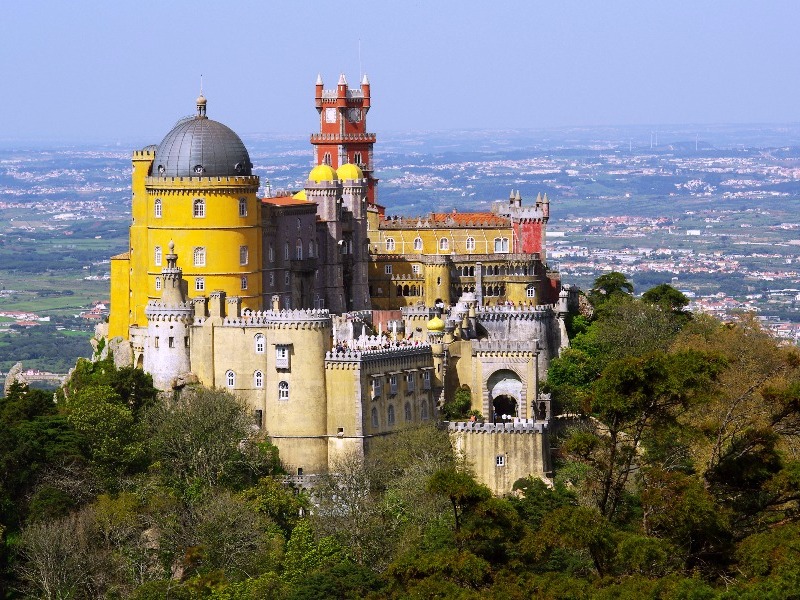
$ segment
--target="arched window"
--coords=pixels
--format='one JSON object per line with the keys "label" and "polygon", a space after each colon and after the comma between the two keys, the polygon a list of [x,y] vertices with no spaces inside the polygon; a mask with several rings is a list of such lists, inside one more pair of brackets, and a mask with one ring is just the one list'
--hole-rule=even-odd
{"label": "arched window", "polygon": [[495,238],[494,241],[495,253],[505,252],[509,252],[509,242],[508,238]]}
{"label": "arched window", "polygon": [[195,290],[198,291],[203,291],[205,288],[205,282],[203,277],[197,277],[195,280]]}
{"label": "arched window", "polygon": [[446,238],[441,238],[439,241],[439,250],[442,251],[447,251],[449,248],[449,242],[448,238],[444,237]]}
{"label": "arched window", "polygon": [[300,231],[302,226],[302,223],[300,217],[297,217],[296,222],[297,230]]}
{"label": "arched window", "polygon": [[529,298],[535,298],[536,296],[535,292],[535,288],[532,284],[526,288],[526,297]]}
{"label": "arched window", "polygon": [[284,251],[285,259],[287,262],[290,258],[290,247],[288,242],[286,242],[285,245],[285,253]]}
{"label": "arched window", "polygon": [[240,198],[239,201],[239,216],[242,217],[246,217],[248,213],[247,210],[247,202],[246,198]]}
{"label": "arched window", "polygon": [[226,373],[226,384],[228,388],[233,388],[235,385],[235,375],[234,371],[230,370],[229,369]]}
{"label": "arched window", "polygon": [[285,381],[280,381],[278,387],[278,399],[284,401],[289,400],[289,384]]}
{"label": "arched window", "polygon": [[421,417],[424,421],[428,419],[428,408],[427,401],[423,400],[421,404]]}
{"label": "arched window", "polygon": [[299,237],[296,242],[296,259],[298,260],[302,260],[303,256],[303,245],[302,241]]}
{"label": "arched window", "polygon": [[156,198],[154,205],[154,217],[157,218],[161,218],[162,216],[162,203],[161,199]]}
{"label": "arched window", "polygon": [[205,217],[205,204],[203,199],[195,199],[193,203],[193,217],[197,218],[201,218]]}
{"label": "arched window", "polygon": [[154,262],[156,266],[161,266],[162,262],[162,251],[161,246],[155,246],[154,253]]}
{"label": "arched window", "polygon": [[265,336],[260,333],[255,335],[255,352],[258,354],[263,354],[265,351]]}
{"label": "arched window", "polygon": [[392,238],[386,238],[386,242],[385,243],[387,252],[388,251],[394,251],[395,249],[395,240]]}
{"label": "arched window", "polygon": [[249,254],[248,247],[246,246],[240,246],[240,265],[244,266],[248,264],[249,260]]}
{"label": "arched window", "polygon": [[314,256],[314,248],[313,241],[309,241],[308,248],[308,254],[309,258],[313,258]]}
{"label": "arched window", "polygon": [[241,279],[241,289],[243,290],[247,290],[248,288],[248,280],[247,276],[242,276]]}
{"label": "arched window", "polygon": [[474,237],[469,236],[471,237],[467,237],[466,242],[466,250],[469,251],[474,251],[476,246]]}
{"label": "arched window", "polygon": [[394,406],[390,404],[388,407],[387,412],[387,422],[389,426],[393,426],[395,423],[395,413]]}
{"label": "arched window", "polygon": [[155,289],[157,290],[161,290],[162,286],[162,282],[160,277],[156,277],[155,282]]}
{"label": "arched window", "polygon": [[411,404],[407,401],[404,406],[404,413],[405,421],[409,422],[410,421],[412,420],[412,415]]}
{"label": "arched window", "polygon": [[362,165],[362,156],[361,152],[355,152],[354,155],[353,160],[354,164],[358,165]]}
{"label": "arched window", "polygon": [[421,238],[420,237],[416,237],[413,243],[413,247],[415,251],[421,252],[423,248],[423,243]]}
{"label": "arched window", "polygon": [[371,409],[371,419],[372,427],[374,428],[378,428],[379,426],[378,413],[376,406]]}
{"label": "arched window", "polygon": [[262,388],[263,386],[263,375],[262,371],[258,370],[254,372],[254,387],[258,388]]}
{"label": "arched window", "polygon": [[206,262],[206,252],[204,247],[195,247],[193,254],[193,262],[194,266],[199,267],[205,266]]}
{"label": "arched window", "polygon": [[327,165],[330,165],[331,163],[331,154],[328,152],[326,152],[323,157],[323,163]]}

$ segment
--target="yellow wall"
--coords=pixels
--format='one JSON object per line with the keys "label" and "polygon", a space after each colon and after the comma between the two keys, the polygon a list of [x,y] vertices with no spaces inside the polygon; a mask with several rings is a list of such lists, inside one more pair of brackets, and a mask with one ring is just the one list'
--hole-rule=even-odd
{"label": "yellow wall", "polygon": [[128,252],[111,258],[111,290],[110,301],[112,309],[109,315],[109,338],[120,337],[127,339],[129,334],[130,316],[130,262]]}

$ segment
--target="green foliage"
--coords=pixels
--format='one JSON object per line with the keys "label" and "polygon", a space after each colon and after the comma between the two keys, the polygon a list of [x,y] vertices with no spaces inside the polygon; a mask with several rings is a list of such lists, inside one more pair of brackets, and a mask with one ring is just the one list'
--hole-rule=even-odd
{"label": "green foliage", "polygon": [[629,296],[633,294],[634,289],[632,284],[623,273],[612,271],[598,277],[588,295],[589,302],[596,308],[600,307],[606,302],[610,300],[625,296]]}
{"label": "green foliage", "polygon": [[465,386],[456,390],[453,398],[445,402],[442,408],[441,413],[443,419],[448,421],[463,420],[468,418],[471,408],[471,392],[469,388]]}

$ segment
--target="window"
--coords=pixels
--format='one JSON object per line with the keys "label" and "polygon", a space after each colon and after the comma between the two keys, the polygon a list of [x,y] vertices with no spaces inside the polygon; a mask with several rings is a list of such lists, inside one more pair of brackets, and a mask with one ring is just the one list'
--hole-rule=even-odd
{"label": "window", "polygon": [[[327,165],[331,165],[331,154],[327,151],[324,155],[323,159],[323,163]],[[334,115],[333,120],[328,120],[328,122],[335,122],[335,117]]]}
{"label": "window", "polygon": [[240,198],[239,201],[239,216],[242,217],[246,217],[248,213],[247,208],[247,200],[244,198]]}
{"label": "window", "polygon": [[407,393],[413,392],[415,388],[415,379],[413,373],[408,373],[405,375],[406,383],[406,389]]}
{"label": "window", "polygon": [[290,259],[290,247],[288,242],[286,242],[285,245],[285,249],[284,256],[287,261]]}
{"label": "window", "polygon": [[504,467],[505,465],[505,455],[497,455],[496,458],[496,466],[499,467]]}
{"label": "window", "polygon": [[275,258],[274,253],[274,249],[272,243],[271,245],[270,243],[268,252],[269,262],[274,262]]}
{"label": "window", "polygon": [[285,381],[280,381],[278,387],[278,399],[286,402],[289,398],[289,384]]}
{"label": "window", "polygon": [[195,199],[193,203],[193,217],[198,218],[205,218],[205,204],[203,199]]}
{"label": "window", "polygon": [[248,280],[247,276],[242,276],[241,279],[241,289],[243,290],[247,290],[248,288]]}
{"label": "window", "polygon": [[394,406],[390,404],[388,407],[387,412],[387,424],[392,427],[395,423],[395,413]]}
{"label": "window", "polygon": [[205,266],[206,262],[206,252],[204,247],[195,247],[193,254],[193,263],[195,267],[200,267]]}
{"label": "window", "polygon": [[154,205],[154,217],[157,218],[161,218],[162,216],[162,203],[161,199],[156,198]]}
{"label": "window", "polygon": [[205,289],[205,282],[203,277],[199,277],[195,279],[195,290],[198,291],[204,291]]}
{"label": "window", "polygon": [[155,282],[155,289],[157,290],[161,290],[162,286],[162,282],[160,277],[156,277]]}
{"label": "window", "polygon": [[394,395],[395,394],[397,394],[398,386],[397,376],[395,375],[390,375],[389,379],[390,387],[390,393]]}
{"label": "window", "polygon": [[385,274],[390,275],[392,274],[392,266],[391,264],[387,264],[386,266],[385,264]]}
{"label": "window", "polygon": [[265,336],[259,333],[255,335],[255,352],[258,354],[263,354],[265,350]]}
{"label": "window", "polygon": [[387,252],[388,251],[394,251],[395,249],[395,240],[392,238],[386,238],[385,244]]}
{"label": "window", "polygon": [[298,217],[296,220],[296,222],[297,230],[300,231],[301,229],[302,223],[300,218]]}
{"label": "window", "polygon": [[494,250],[496,253],[505,252],[509,252],[509,242],[508,238],[494,238]]}
{"label": "window", "polygon": [[371,419],[372,427],[374,428],[378,428],[379,426],[378,413],[376,406],[371,409]]}
{"label": "window", "polygon": [[447,251],[449,248],[449,242],[448,238],[441,238],[439,241],[439,250],[442,251]]}
{"label": "window", "polygon": [[421,417],[424,421],[428,419],[428,405],[426,400],[422,400],[424,401],[421,404]]}
{"label": "window", "polygon": [[254,411],[254,421],[256,425],[260,428],[262,427],[263,423],[263,410],[258,409]]}
{"label": "window", "polygon": [[263,388],[263,375],[262,371],[258,370],[254,372],[254,387],[257,388]]}
{"label": "window", "polygon": [[314,248],[313,241],[309,241],[308,248],[308,254],[309,258],[313,258],[314,256]]}
{"label": "window", "polygon": [[416,274],[420,274],[421,272],[421,265],[417,264],[413,264],[412,267],[412,273]]}
{"label": "window", "polygon": [[431,375],[430,371],[427,371],[427,370],[423,372],[423,389],[426,390],[430,390],[431,388]]}
{"label": "window", "polygon": [[154,348],[159,348],[159,339],[160,338],[156,337],[154,339]]}
{"label": "window", "polygon": [[269,284],[270,288],[273,288],[275,284],[275,276],[274,272],[270,272],[269,277]]}
{"label": "window", "polygon": [[410,422],[412,419],[412,415],[411,404],[407,401],[404,406],[404,415],[405,421]]}
{"label": "window", "polygon": [[277,344],[276,347],[276,368],[281,369],[287,369],[290,367],[289,360],[290,353],[289,350],[289,346],[285,344]]}
{"label": "window", "polygon": [[413,245],[413,249],[416,251],[421,252],[423,248],[423,243],[421,238],[417,236],[414,240]]}
{"label": "window", "polygon": [[247,246],[240,246],[240,254],[239,258],[240,262],[240,265],[247,265],[249,261],[249,252]]}
{"label": "window", "polygon": [[175,344],[174,337],[169,337],[168,340],[168,347],[171,348],[175,348]]}
{"label": "window", "polygon": [[161,246],[155,246],[154,251],[154,262],[156,266],[161,266],[162,262],[162,251]]}
{"label": "window", "polygon": [[291,282],[291,275],[289,271],[286,271],[285,274],[285,286],[290,286]]}
{"label": "window", "polygon": [[362,161],[362,156],[361,152],[355,152],[354,155],[353,160],[354,164],[359,165],[363,164]]}
{"label": "window", "polygon": [[533,286],[528,286],[526,289],[526,297],[529,298],[535,298],[535,287]]}
{"label": "window", "polygon": [[233,388],[235,385],[235,374],[232,370],[228,370],[226,373],[226,384],[228,388]]}
{"label": "window", "polygon": [[298,238],[296,242],[296,251],[295,255],[297,260],[302,260],[303,258],[303,245],[302,240]]}
{"label": "window", "polygon": [[476,246],[474,237],[469,236],[471,237],[467,237],[466,242],[466,250],[469,251],[474,251]]}
{"label": "window", "polygon": [[379,378],[373,378],[372,383],[372,392],[373,398],[381,397],[382,393],[382,380]]}

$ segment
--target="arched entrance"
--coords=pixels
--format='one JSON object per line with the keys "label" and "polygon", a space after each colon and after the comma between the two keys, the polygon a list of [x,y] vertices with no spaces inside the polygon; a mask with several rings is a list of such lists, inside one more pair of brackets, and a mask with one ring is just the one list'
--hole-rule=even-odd
{"label": "arched entrance", "polygon": [[487,388],[489,399],[490,420],[495,423],[511,421],[516,417],[521,417],[520,408],[522,400],[522,394],[523,384],[518,374],[510,369],[502,369],[493,373],[487,380]]}

